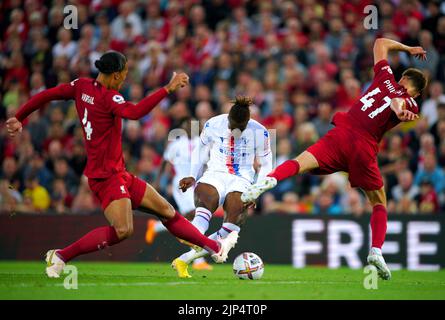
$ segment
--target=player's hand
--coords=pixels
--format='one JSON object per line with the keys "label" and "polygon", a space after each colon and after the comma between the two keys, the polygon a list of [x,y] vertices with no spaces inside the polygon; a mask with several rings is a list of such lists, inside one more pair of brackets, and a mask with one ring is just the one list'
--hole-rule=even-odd
{"label": "player's hand", "polygon": [[180,88],[184,87],[184,86],[188,85],[189,81],[189,77],[186,73],[180,72],[182,73],[178,73],[174,72],[172,77],[168,85],[165,87],[170,94]]}
{"label": "player's hand", "polygon": [[181,179],[179,183],[179,188],[183,191],[181,192],[186,192],[188,188],[189,188],[195,184],[195,178],[191,177],[188,177]]}
{"label": "player's hand", "polygon": [[15,137],[16,134],[22,132],[22,124],[17,118],[13,117],[11,118],[9,118],[6,122],[7,131],[10,137]]}
{"label": "player's hand", "polygon": [[426,51],[421,47],[419,46],[417,47],[410,47],[409,52],[409,53],[415,57],[420,60],[425,60],[427,59],[426,55]]}
{"label": "player's hand", "polygon": [[406,110],[402,110],[399,112],[397,114],[398,119],[403,122],[412,121],[418,119],[419,117],[418,115],[410,111],[405,109]]}

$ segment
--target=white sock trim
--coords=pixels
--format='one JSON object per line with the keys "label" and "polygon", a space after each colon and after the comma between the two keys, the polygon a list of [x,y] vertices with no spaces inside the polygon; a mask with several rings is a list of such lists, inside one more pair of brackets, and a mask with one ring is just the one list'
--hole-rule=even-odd
{"label": "white sock trim", "polygon": [[229,233],[233,231],[237,231],[238,232],[240,231],[240,227],[232,223],[231,223],[225,222],[227,223],[223,223],[222,228],[225,231]]}
{"label": "white sock trim", "polygon": [[192,222],[192,223],[203,235],[208,230],[211,217],[212,217],[212,213],[207,209],[202,207],[197,207],[195,211],[195,216]]}

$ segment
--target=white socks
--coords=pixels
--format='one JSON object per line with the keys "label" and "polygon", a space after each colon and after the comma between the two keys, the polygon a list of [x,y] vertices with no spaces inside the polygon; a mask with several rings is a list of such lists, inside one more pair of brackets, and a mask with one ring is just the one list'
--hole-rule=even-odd
{"label": "white socks", "polygon": [[209,227],[209,223],[212,216],[212,214],[208,209],[201,207],[197,207],[195,211],[195,216],[192,222],[192,223],[203,235],[207,231]]}
{"label": "white socks", "polygon": [[156,232],[156,233],[160,233],[166,231],[167,229],[162,223],[161,221],[157,221],[154,228]]}
{"label": "white socks", "polygon": [[380,248],[372,247],[370,251],[372,252],[370,253],[376,253],[374,254],[382,255],[382,250]]}
{"label": "white socks", "polygon": [[[220,236],[221,238],[225,238],[227,235],[233,231],[237,231],[238,232],[240,231],[240,227],[234,224],[230,223],[223,223],[222,227],[216,232],[209,236],[209,238],[215,240]],[[178,258],[188,264],[192,262],[194,260],[205,256],[209,254],[209,252],[205,250],[204,249],[198,252],[193,249],[183,254]]]}

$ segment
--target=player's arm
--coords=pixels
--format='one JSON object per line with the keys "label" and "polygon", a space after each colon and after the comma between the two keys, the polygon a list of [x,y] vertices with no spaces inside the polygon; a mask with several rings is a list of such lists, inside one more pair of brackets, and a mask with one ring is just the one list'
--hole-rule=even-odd
{"label": "player's arm", "polygon": [[164,87],[159,89],[153,93],[146,97],[136,104],[124,101],[123,97],[120,95],[114,95],[111,100],[111,109],[114,114],[122,118],[126,119],[137,120],[143,117],[152,111],[167,95],[188,84],[189,78],[185,73],[181,73],[177,74],[175,71],[168,85]]}
{"label": "player's arm", "polygon": [[45,90],[35,95],[18,110],[15,117],[9,118],[6,122],[7,130],[10,137],[13,137],[22,130],[22,123],[26,118],[30,114],[43,106],[47,103],[51,101],[58,100],[66,100],[73,99],[75,95],[75,85],[76,79],[70,83],[61,84],[56,87]]}
{"label": "player's arm", "polygon": [[419,117],[417,113],[411,110],[410,110],[406,107],[407,103],[405,99],[403,98],[394,98],[391,100],[391,104],[390,106],[392,110],[396,115],[400,121],[404,122],[411,121],[418,119]]}
{"label": "player's arm", "polygon": [[158,191],[160,191],[160,184],[161,178],[165,171],[166,172],[171,172],[172,168],[172,166],[170,162],[168,160],[164,159],[163,160],[161,164],[159,172],[153,184],[153,187]]}
{"label": "player's arm", "polygon": [[189,188],[195,184],[196,180],[204,165],[209,161],[210,157],[210,143],[204,144],[201,137],[199,140],[199,145],[195,146],[192,152],[191,162],[190,173],[189,177],[186,177],[180,180],[179,184],[179,188],[184,192]]}
{"label": "player's arm", "polygon": [[260,181],[265,178],[267,174],[269,174],[272,170],[273,163],[272,158],[272,153],[270,143],[269,133],[267,129],[263,127],[263,132],[260,137],[257,137],[256,142],[255,149],[255,153],[258,163],[260,166],[257,177],[256,182]]}
{"label": "player's arm", "polygon": [[257,181],[261,181],[262,180],[272,171],[273,161],[272,156],[272,152],[269,152],[266,156],[257,157],[257,160],[260,166],[257,177]]}
{"label": "player's arm", "polygon": [[389,51],[403,51],[409,53],[417,58],[422,60],[426,60],[426,51],[421,47],[411,47],[390,39],[384,38],[379,38],[375,41],[373,49],[374,59],[374,64],[376,64],[382,60],[387,60]]}
{"label": "player's arm", "polygon": [[164,172],[171,172],[172,168],[172,165],[174,157],[175,152],[176,152],[173,147],[173,143],[169,142],[167,145],[163,154],[163,160],[161,164],[160,169],[153,184],[153,186],[156,190],[160,191],[160,182],[162,175],[163,177]]}

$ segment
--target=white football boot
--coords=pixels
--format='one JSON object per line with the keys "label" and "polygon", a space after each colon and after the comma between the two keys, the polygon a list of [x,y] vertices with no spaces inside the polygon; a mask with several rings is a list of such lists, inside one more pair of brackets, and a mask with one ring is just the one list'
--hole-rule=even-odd
{"label": "white football boot", "polygon": [[228,256],[229,251],[234,247],[237,242],[239,236],[237,231],[232,231],[231,233],[227,235],[224,239],[219,238],[217,241],[220,243],[220,249],[218,253],[215,253],[211,255],[212,259],[217,263],[222,263],[226,261]]}
{"label": "white football boot", "polygon": [[242,193],[241,198],[241,199],[244,203],[251,202],[255,201],[260,195],[266,191],[271,189],[277,185],[277,180],[273,177],[265,177],[265,178],[258,182],[248,187],[247,190]]}
{"label": "white football boot", "polygon": [[391,273],[383,257],[380,249],[376,248],[371,248],[371,249],[367,258],[367,262],[371,265],[375,266],[377,269],[379,276],[384,280],[390,280],[391,278]]}
{"label": "white football boot", "polygon": [[47,262],[46,273],[49,278],[59,278],[61,273],[62,273],[65,266],[65,262],[61,259],[58,257],[56,253],[57,249],[52,249],[54,250],[49,250],[46,254],[45,262],[46,261]]}

